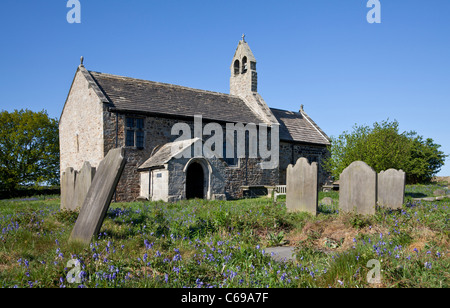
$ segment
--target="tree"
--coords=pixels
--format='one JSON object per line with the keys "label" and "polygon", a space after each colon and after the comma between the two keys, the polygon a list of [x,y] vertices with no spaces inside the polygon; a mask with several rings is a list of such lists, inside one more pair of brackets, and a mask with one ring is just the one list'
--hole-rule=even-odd
{"label": "tree", "polygon": [[37,186],[43,184],[53,185],[59,183],[59,140],[58,121],[55,119],[50,119],[45,111],[37,112],[33,112],[29,110],[16,110],[11,113],[3,110],[0,114],[0,189],[11,191],[16,190],[21,186],[29,186],[33,185]]}
{"label": "tree", "polygon": [[425,139],[421,136],[418,136],[416,132],[410,132],[409,135],[411,145],[409,149],[409,158],[404,167],[404,172],[406,170],[407,182],[412,183],[420,183],[429,182],[440,170],[444,164],[445,158],[449,156],[438,150],[441,146],[437,144],[430,138]]}
{"label": "tree", "polygon": [[399,133],[399,123],[396,121],[390,122],[387,120],[380,123],[374,123],[373,127],[365,126],[354,126],[352,133],[344,132],[337,138],[332,137],[330,150],[331,156],[324,161],[324,168],[328,170],[337,180],[344,169],[354,161],[364,161],[377,172],[389,169],[389,168],[400,169],[406,172],[408,183],[426,182],[430,180],[435,174],[439,172],[444,163],[446,155],[441,151],[439,151],[440,145],[434,143],[432,139],[428,139],[424,140],[422,136],[418,136],[416,132],[409,132]]}

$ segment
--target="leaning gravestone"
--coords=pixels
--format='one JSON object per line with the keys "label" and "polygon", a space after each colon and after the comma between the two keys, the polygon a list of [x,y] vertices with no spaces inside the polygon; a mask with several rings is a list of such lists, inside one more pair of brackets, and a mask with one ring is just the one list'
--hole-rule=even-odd
{"label": "leaning gravestone", "polygon": [[289,165],[287,169],[286,204],[288,211],[293,212],[301,211],[308,212],[314,215],[317,215],[318,199],[318,168],[316,162],[309,164],[307,159],[302,157],[297,162],[295,166]]}
{"label": "leaning gravestone", "polygon": [[371,215],[375,214],[377,198],[377,173],[369,166],[365,162],[357,161],[351,164],[344,170],[340,176],[339,208],[343,212],[353,212],[364,215]]}
{"label": "leaning gravestone", "polygon": [[93,236],[98,234],[109,206],[116,187],[124,168],[125,163],[124,148],[112,149],[101,162],[98,167],[92,183],[86,197],[77,220],[73,229],[69,240],[89,244]]}
{"label": "leaning gravestone", "polygon": [[75,191],[76,180],[77,176],[77,172],[73,168],[69,167],[63,173],[61,177],[61,204],[60,208],[63,210],[74,210],[77,208],[73,202]]}
{"label": "leaning gravestone", "polygon": [[81,208],[88,192],[94,177],[96,169],[91,166],[89,162],[85,162],[81,170],[77,174],[75,187],[74,198],[73,203],[75,208]]}
{"label": "leaning gravestone", "polygon": [[404,171],[392,169],[388,169],[387,171],[381,171],[378,175],[378,182],[377,197],[378,205],[389,208],[393,209],[397,209],[401,208],[404,202],[405,190],[405,184],[406,176]]}

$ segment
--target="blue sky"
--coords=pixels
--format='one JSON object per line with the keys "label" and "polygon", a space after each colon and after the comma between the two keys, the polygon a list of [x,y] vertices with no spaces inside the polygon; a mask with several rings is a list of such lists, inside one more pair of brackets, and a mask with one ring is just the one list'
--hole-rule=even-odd
{"label": "blue sky", "polygon": [[[231,60],[242,34],[246,33],[246,38],[258,62],[258,90],[270,107],[297,111],[303,103],[305,110],[329,136],[338,136],[344,131],[351,131],[354,125],[368,125],[388,119],[399,121],[401,131],[415,131],[422,136],[432,138],[446,154],[450,154],[450,0],[381,0],[381,24],[367,23],[367,0],[299,0],[295,1],[203,0],[127,0],[81,0],[81,24],[68,24],[66,17],[69,10],[66,0],[2,0],[0,15],[1,42],[0,55],[0,109],[11,111],[15,109],[46,110],[52,118],[59,118],[81,55],[85,57],[85,66],[90,70],[180,85],[207,90],[228,93]],[[439,175],[450,176],[450,158]]]}

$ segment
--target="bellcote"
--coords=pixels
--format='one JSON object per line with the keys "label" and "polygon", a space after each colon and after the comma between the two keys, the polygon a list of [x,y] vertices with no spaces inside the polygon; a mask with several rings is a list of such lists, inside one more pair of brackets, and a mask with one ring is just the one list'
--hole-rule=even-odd
{"label": "bellcote", "polygon": [[244,34],[241,40],[240,40],[232,61],[231,67],[230,94],[235,95],[244,95],[250,92],[257,92],[257,83],[256,60],[248,44],[245,40]]}

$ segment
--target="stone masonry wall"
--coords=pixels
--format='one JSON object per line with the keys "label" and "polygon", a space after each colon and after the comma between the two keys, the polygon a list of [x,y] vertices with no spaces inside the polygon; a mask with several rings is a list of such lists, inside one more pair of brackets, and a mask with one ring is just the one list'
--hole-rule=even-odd
{"label": "stone masonry wall", "polygon": [[320,146],[297,144],[290,143],[284,142],[280,142],[280,170],[279,177],[280,185],[286,185],[286,171],[289,164],[295,165],[295,164],[300,157],[304,157],[308,159],[309,163],[316,162],[318,163],[319,183],[320,188],[326,181],[329,175],[323,168],[322,163],[325,158],[329,156],[329,150],[324,146]]}
{"label": "stone masonry wall", "polygon": [[71,167],[78,171],[82,168],[84,161],[89,161],[93,167],[97,167],[104,156],[103,133],[103,104],[99,99],[93,90],[89,88],[88,83],[81,71],[78,71],[76,75],[62,114],[60,119],[59,128],[60,154],[60,166],[61,174],[67,167]]}
{"label": "stone masonry wall", "polygon": [[[157,146],[161,146],[169,142],[176,140],[179,136],[171,136],[171,130],[174,124],[182,122],[190,125],[192,133],[194,132],[193,121],[184,121],[177,119],[154,117],[149,116],[145,118],[144,131],[145,129],[145,145],[144,149],[126,148],[127,163],[124,170],[116,190],[115,201],[133,201],[140,195],[140,176],[137,168],[151,156]],[[216,167],[217,172],[222,173],[218,176],[225,178],[225,195],[231,199],[242,197],[242,191],[241,186],[252,185],[277,185],[279,177],[278,173],[278,169],[272,170],[262,170],[257,164],[260,160],[252,159],[241,159],[240,163],[238,167],[227,167],[222,170]],[[117,146],[122,147],[125,143],[125,118],[129,116],[132,117],[141,117],[143,116],[129,114],[129,115],[105,112],[105,153],[116,147],[116,131],[117,133]],[[204,120],[203,126],[208,123]],[[223,127],[224,132],[225,134],[225,127]]]}

